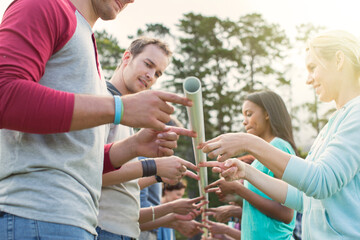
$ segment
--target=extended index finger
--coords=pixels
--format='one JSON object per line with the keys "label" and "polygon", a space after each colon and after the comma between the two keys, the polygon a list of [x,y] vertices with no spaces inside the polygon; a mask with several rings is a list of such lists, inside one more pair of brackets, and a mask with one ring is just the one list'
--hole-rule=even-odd
{"label": "extended index finger", "polygon": [[206,186],[205,189],[207,189],[217,186],[221,180],[222,179],[219,179],[215,181]]}
{"label": "extended index finger", "polygon": [[178,135],[186,136],[191,137],[196,137],[197,135],[195,131],[190,130],[180,127],[168,126],[164,129],[171,131],[171,132],[175,132]]}
{"label": "extended index finger", "polygon": [[164,100],[163,101],[175,103],[180,104],[182,105],[191,107],[192,105],[192,101],[190,99],[183,97],[180,96],[176,94],[167,92],[159,91],[157,91],[157,93],[160,99]]}
{"label": "extended index finger", "polygon": [[222,162],[214,161],[207,161],[205,162],[201,162],[197,165],[200,167],[218,167],[223,168],[223,164]]}
{"label": "extended index finger", "polygon": [[207,193],[215,192],[216,193],[218,191],[220,191],[220,188],[218,187],[214,188],[211,188],[205,189]]}
{"label": "extended index finger", "polygon": [[196,180],[200,180],[200,176],[188,170],[184,173],[184,177],[185,176],[192,178]]}
{"label": "extended index finger", "polygon": [[199,168],[195,165],[190,162],[183,159],[182,159],[181,163],[186,166],[186,167],[195,171],[199,171]]}
{"label": "extended index finger", "polygon": [[197,197],[192,199],[191,198],[189,202],[191,203],[195,203],[205,199],[205,196],[199,196],[201,197]]}

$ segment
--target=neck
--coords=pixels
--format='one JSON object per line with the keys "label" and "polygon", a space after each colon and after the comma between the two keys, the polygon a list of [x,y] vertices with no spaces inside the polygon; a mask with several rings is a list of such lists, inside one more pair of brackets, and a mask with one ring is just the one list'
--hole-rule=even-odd
{"label": "neck", "polygon": [[359,88],[355,88],[350,91],[348,91],[345,93],[341,94],[337,100],[335,101],[336,105],[336,108],[339,109],[343,107],[346,103],[360,95],[360,90]]}
{"label": "neck", "polygon": [[269,143],[276,137],[270,132],[272,131],[267,131],[263,136],[259,136],[267,142]]}
{"label": "neck", "polygon": [[114,74],[110,80],[111,84],[113,84],[116,89],[123,95],[131,94],[128,90],[125,84],[123,77],[123,69],[121,68],[117,70],[116,70]]}
{"label": "neck", "polygon": [[77,9],[87,21],[92,28],[93,28],[94,25],[98,18],[96,15],[91,2],[90,0],[70,0],[74,5]]}

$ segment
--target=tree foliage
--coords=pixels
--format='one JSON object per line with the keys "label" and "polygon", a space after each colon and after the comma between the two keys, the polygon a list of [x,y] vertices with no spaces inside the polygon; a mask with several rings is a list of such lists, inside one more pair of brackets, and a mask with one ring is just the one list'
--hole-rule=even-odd
{"label": "tree foliage", "polygon": [[95,37],[97,45],[99,60],[102,67],[103,72],[105,79],[110,79],[113,73],[117,66],[120,62],[122,54],[125,50],[119,46],[118,41],[115,37],[103,30],[104,31],[98,32],[100,31],[95,31]]}
{"label": "tree foliage", "polygon": [[[292,84],[293,76],[288,75],[292,66],[286,60],[293,47],[286,33],[279,25],[267,22],[260,14],[256,13],[240,16],[237,21],[187,12],[176,25],[177,31],[175,36],[166,25],[158,23],[147,24],[142,28],[138,29],[134,35],[130,35],[129,40],[141,36],[147,36],[160,38],[173,45],[174,52],[172,62],[162,78],[167,80],[162,83],[163,90],[183,94],[183,82],[187,77],[192,76],[199,78],[202,84],[203,108],[206,139],[211,139],[223,133],[242,130],[241,117],[241,105],[245,96],[254,91],[272,89],[284,97],[284,92],[289,94],[285,102],[290,105],[290,111],[294,119],[298,118],[298,110],[302,108],[307,110],[310,114],[307,122],[317,131],[325,124],[327,116],[334,110],[330,109],[322,115],[319,112],[319,104],[315,95],[313,101],[305,103],[300,106],[292,107]],[[99,58],[108,79],[119,62],[124,49],[119,46],[117,40],[105,31],[95,33],[98,47]],[[191,139],[187,137],[180,137],[175,154],[194,163],[194,157]],[[297,27],[298,33],[295,43],[302,43],[313,34],[324,28],[303,24]],[[186,127],[188,123],[188,116],[184,107],[175,106],[177,119]],[[188,197],[195,197],[198,193],[198,184],[190,178],[188,186]],[[210,199],[211,206],[219,205],[218,199],[211,194]],[[209,183],[218,177],[209,171]],[[277,91],[280,87],[283,91],[282,93]]]}

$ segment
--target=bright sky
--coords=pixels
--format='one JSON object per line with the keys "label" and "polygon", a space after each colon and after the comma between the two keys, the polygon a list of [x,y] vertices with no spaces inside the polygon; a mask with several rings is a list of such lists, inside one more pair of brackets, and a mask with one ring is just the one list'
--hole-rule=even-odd
{"label": "bright sky", "polygon": [[[100,30],[105,29],[119,40],[121,46],[124,47],[130,43],[126,36],[136,34],[137,29],[144,28],[146,23],[161,23],[173,30],[177,29],[175,26],[184,13],[191,12],[208,16],[216,16],[223,19],[228,18],[234,21],[238,20],[240,16],[250,13],[256,12],[262,14],[266,21],[279,24],[287,32],[288,36],[293,37],[296,32],[296,26],[302,23],[311,23],[317,26],[320,25],[325,26],[329,29],[341,29],[349,31],[360,38],[360,16],[359,12],[360,6],[360,1],[356,0],[135,0],[135,3],[129,4],[127,8],[117,16],[116,20],[106,21],[99,20],[95,25],[95,30]],[[305,70],[302,58],[296,60],[300,69],[297,78],[300,78],[295,83],[294,102],[304,102],[304,98],[311,97],[311,92],[305,84]],[[5,10],[12,0],[0,0],[0,19]]]}
{"label": "bright sky", "polygon": [[[329,28],[340,28],[349,31],[360,37],[360,16],[359,12],[360,4],[359,0],[135,0],[135,3],[131,4],[118,16],[116,20],[106,22],[99,20],[95,26],[95,30],[105,29],[116,37],[126,45],[127,36],[134,33],[139,27],[143,27],[147,23],[162,23],[172,29],[184,13],[192,12],[210,16],[216,15],[221,18],[228,18],[232,20],[236,20],[244,14],[256,12],[261,13],[268,22],[280,24],[290,34],[294,34],[296,25],[303,23],[310,22],[316,25],[323,25]],[[5,10],[12,0],[0,0],[0,16],[1,18]]]}

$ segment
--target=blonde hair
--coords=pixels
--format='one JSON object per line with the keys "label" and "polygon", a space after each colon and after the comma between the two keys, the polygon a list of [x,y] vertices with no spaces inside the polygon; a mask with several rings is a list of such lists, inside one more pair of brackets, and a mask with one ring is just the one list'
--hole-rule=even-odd
{"label": "blonde hair", "polygon": [[307,51],[313,52],[316,58],[323,64],[321,59],[330,60],[334,57],[337,51],[342,51],[347,58],[354,67],[354,70],[359,73],[360,71],[360,41],[353,35],[345,31],[339,30],[334,30],[319,34],[311,39],[307,43]]}

